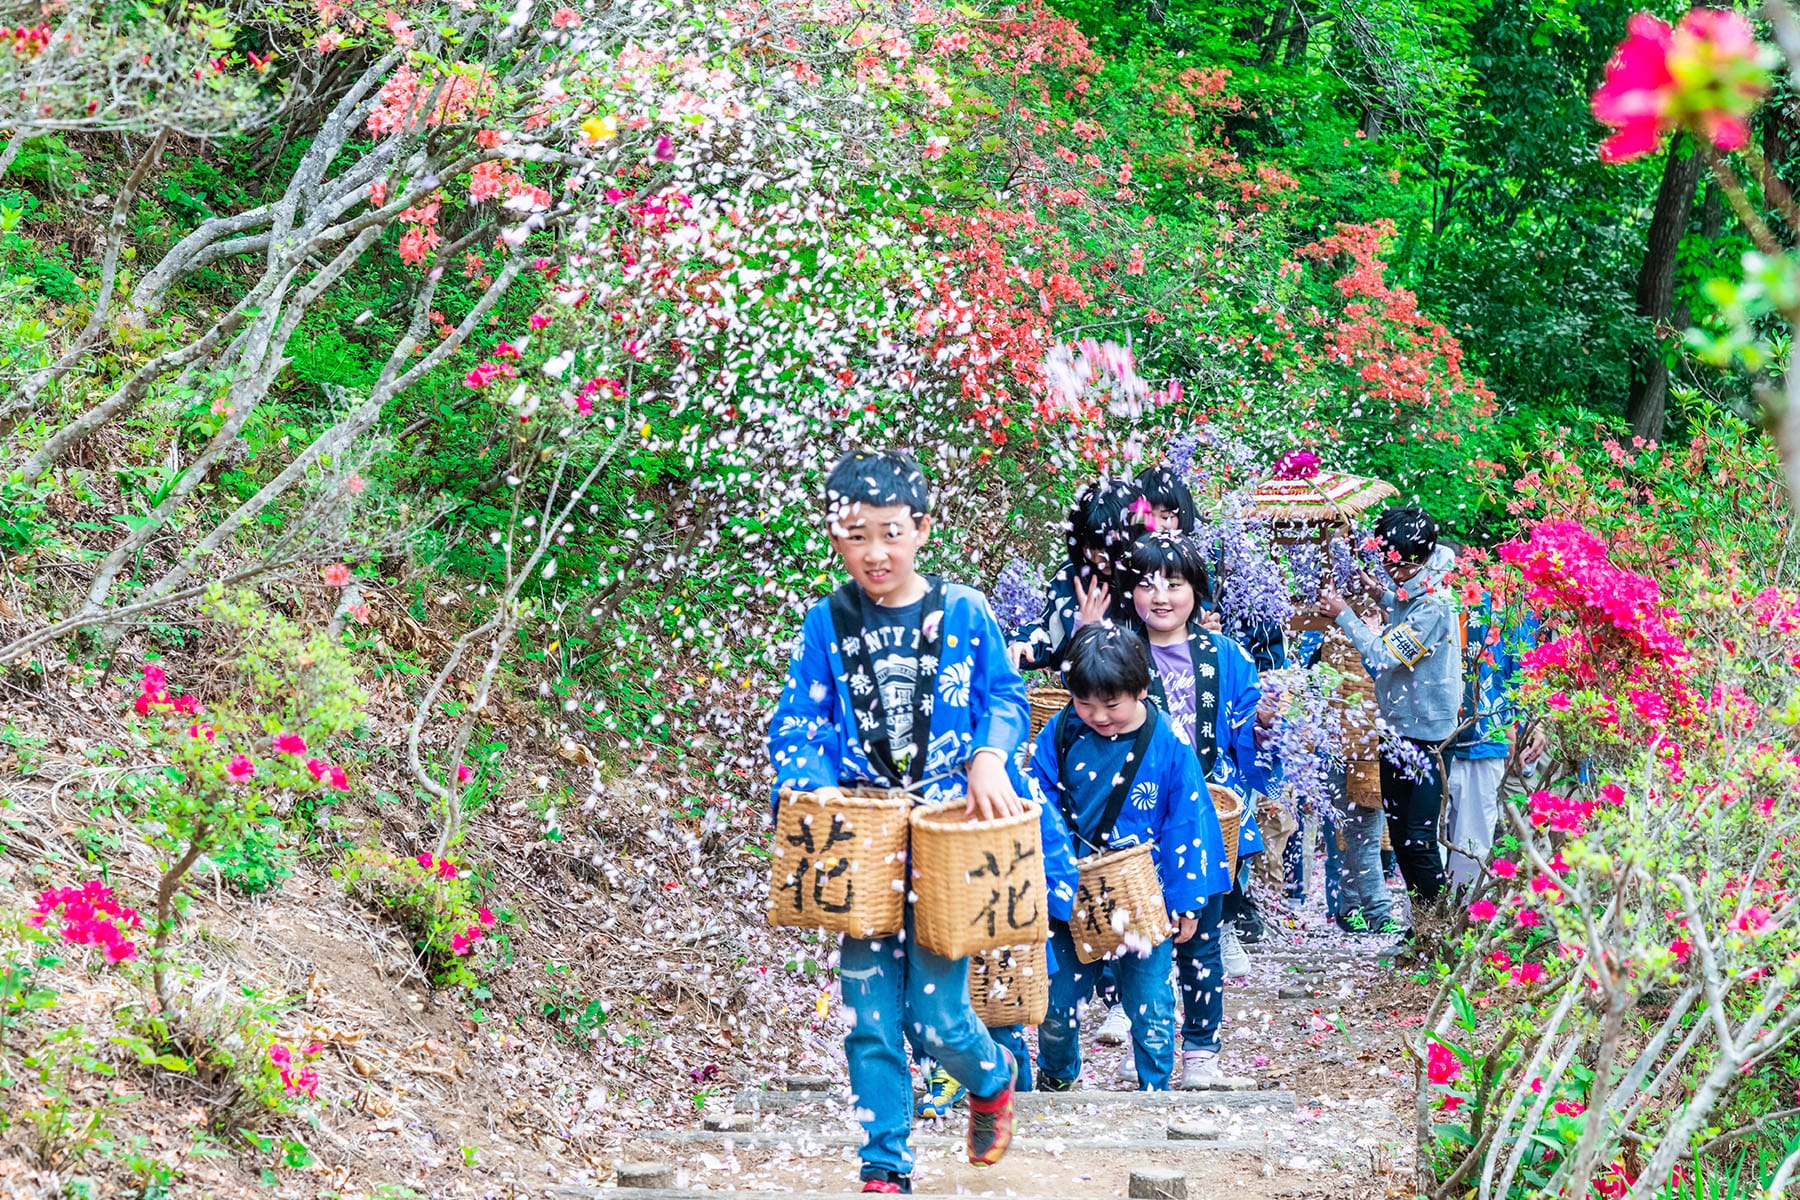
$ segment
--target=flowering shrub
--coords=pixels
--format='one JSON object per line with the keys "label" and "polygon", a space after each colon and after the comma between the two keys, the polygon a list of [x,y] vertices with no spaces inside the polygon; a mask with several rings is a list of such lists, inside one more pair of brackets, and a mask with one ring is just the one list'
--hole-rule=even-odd
{"label": "flowering shrub", "polygon": [[[1543,623],[1540,647],[1526,659],[1518,698],[1548,728],[1561,768],[1506,810],[1510,832],[1457,920],[1458,956],[1414,1046],[1423,1074],[1421,1128],[1432,1128],[1438,1196],[1476,1185],[1492,1196],[1578,1195],[1649,1196],[1671,1183],[1686,1157],[1731,1156],[1761,1135],[1770,1095],[1793,1096],[1792,1047],[1800,1026],[1792,995],[1800,980],[1800,885],[1788,849],[1800,828],[1800,701],[1800,594],[1778,582],[1779,558],[1719,553],[1679,535],[1696,510],[1678,499],[1686,485],[1682,470],[1636,474],[1638,455],[1600,456],[1631,487],[1596,487],[1571,464],[1590,457],[1589,448],[1557,444],[1546,451],[1557,469],[1535,478],[1522,498],[1540,514],[1466,581],[1516,609],[1527,606]],[[1766,492],[1760,520],[1780,529],[1783,511]],[[1750,530],[1740,546],[1778,545],[1781,537]],[[1771,480],[1765,463],[1734,481]],[[1702,432],[1693,451],[1703,461],[1709,452]]]}
{"label": "flowering shrub", "polygon": [[235,644],[221,647],[221,661],[231,664],[232,699],[207,712],[190,697],[171,694],[165,671],[154,665],[145,667],[135,708],[149,723],[144,731],[168,757],[169,769],[156,775],[145,802],[152,842],[167,855],[158,888],[153,967],[156,992],[165,1008],[173,1001],[164,952],[173,929],[174,903],[182,879],[202,854],[216,847],[237,851],[251,830],[262,830],[269,816],[286,816],[302,796],[349,788],[346,770],[308,755],[309,746],[319,746],[354,723],[362,696],[342,649],[323,634],[303,635],[294,624],[245,599],[213,590],[204,610]]}
{"label": "flowering shrub", "polygon": [[474,877],[451,859],[424,853],[408,858],[377,847],[357,847],[335,871],[349,893],[392,916],[410,938],[428,975],[442,986],[472,986],[476,980],[470,966],[480,944],[497,923],[496,915],[478,901],[479,891]]}

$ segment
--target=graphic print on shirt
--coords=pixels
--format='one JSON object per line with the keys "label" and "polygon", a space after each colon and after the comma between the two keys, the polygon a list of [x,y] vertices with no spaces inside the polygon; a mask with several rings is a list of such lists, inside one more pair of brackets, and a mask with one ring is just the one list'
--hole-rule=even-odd
{"label": "graphic print on shirt", "polygon": [[871,625],[864,633],[887,724],[889,740],[897,759],[906,753],[911,745],[915,690],[918,676],[921,633],[915,608],[911,620]]}

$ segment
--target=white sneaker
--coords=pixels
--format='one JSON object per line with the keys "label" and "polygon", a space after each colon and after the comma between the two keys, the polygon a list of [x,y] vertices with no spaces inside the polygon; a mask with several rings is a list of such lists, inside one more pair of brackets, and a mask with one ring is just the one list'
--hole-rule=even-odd
{"label": "white sneaker", "polygon": [[1131,1023],[1121,1003],[1110,1010],[1095,1037],[1096,1044],[1105,1045],[1121,1045],[1127,1043],[1130,1037]]}
{"label": "white sneaker", "polygon": [[1217,1087],[1225,1081],[1219,1066],[1219,1057],[1217,1051],[1184,1051],[1182,1073],[1178,1087],[1184,1090],[1202,1090]]}
{"label": "white sneaker", "polygon": [[1134,1089],[1138,1088],[1140,1084],[1140,1078],[1135,1063],[1135,1056],[1134,1049],[1128,1044],[1125,1051],[1120,1060],[1117,1073],[1117,1079],[1119,1083]]}
{"label": "white sneaker", "polygon": [[1227,979],[1246,978],[1251,972],[1251,961],[1247,952],[1242,948],[1234,928],[1228,924],[1224,924],[1221,931],[1221,957],[1223,970]]}

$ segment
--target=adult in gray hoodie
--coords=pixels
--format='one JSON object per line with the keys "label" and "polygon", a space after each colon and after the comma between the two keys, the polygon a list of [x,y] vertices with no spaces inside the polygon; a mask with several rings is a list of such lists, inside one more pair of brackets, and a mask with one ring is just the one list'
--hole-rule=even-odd
{"label": "adult in gray hoodie", "polygon": [[1405,765],[1384,754],[1381,766],[1382,795],[1391,837],[1408,888],[1417,900],[1431,902],[1443,891],[1445,876],[1437,832],[1444,787],[1438,750],[1456,730],[1462,690],[1462,660],[1455,642],[1456,622],[1451,607],[1433,596],[1454,562],[1454,553],[1438,544],[1436,522],[1419,508],[1397,508],[1384,511],[1374,531],[1386,564],[1387,582],[1365,576],[1365,585],[1379,594],[1383,628],[1373,629],[1337,595],[1321,596],[1321,602],[1358,649],[1374,678],[1378,711],[1386,725],[1412,745]]}

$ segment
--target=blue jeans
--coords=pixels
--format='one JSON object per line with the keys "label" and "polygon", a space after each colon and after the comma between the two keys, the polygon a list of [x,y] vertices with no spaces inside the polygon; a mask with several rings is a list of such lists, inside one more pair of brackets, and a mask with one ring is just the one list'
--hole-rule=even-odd
{"label": "blue jeans", "polygon": [[945,959],[922,946],[911,936],[910,918],[905,938],[894,937],[872,941],[847,937],[841,939],[839,972],[844,1001],[854,1019],[844,1043],[853,1102],[866,1135],[861,1152],[864,1166],[910,1175],[913,1163],[908,1143],[913,1111],[907,1042],[940,1065],[978,1097],[994,1096],[1004,1089],[1010,1077],[1004,1054],[974,1013],[968,991],[968,959]]}
{"label": "blue jeans", "polygon": [[1392,901],[1387,888],[1381,862],[1380,842],[1382,829],[1386,819],[1382,810],[1358,807],[1341,800],[1333,803],[1337,805],[1336,822],[1344,837],[1341,914],[1346,916],[1353,911],[1360,911],[1372,928],[1379,928],[1391,915]]}
{"label": "blue jeans", "polygon": [[996,1044],[1010,1051],[1018,1067],[1017,1079],[1015,1086],[1016,1091],[1028,1092],[1033,1090],[1032,1064],[1024,1034],[1024,1027],[1019,1025],[994,1028],[989,1031]]}
{"label": "blue jeans", "polygon": [[[1174,1062],[1173,1027],[1174,989],[1169,985],[1173,944],[1167,939],[1142,957],[1129,952],[1109,960],[1125,1009],[1131,1020],[1133,1052],[1142,1090],[1168,1090]],[[1051,944],[1058,968],[1051,979],[1048,1012],[1039,1029],[1039,1073],[1046,1079],[1073,1082],[1081,1075],[1080,1012],[1092,995],[1103,964],[1079,962],[1067,923],[1052,919]]]}
{"label": "blue jeans", "polygon": [[1211,897],[1198,915],[1198,928],[1191,940],[1173,947],[1182,996],[1183,1015],[1181,1038],[1183,1051],[1219,1050],[1223,1010],[1223,976],[1220,938],[1225,898],[1223,894]]}

